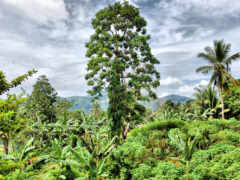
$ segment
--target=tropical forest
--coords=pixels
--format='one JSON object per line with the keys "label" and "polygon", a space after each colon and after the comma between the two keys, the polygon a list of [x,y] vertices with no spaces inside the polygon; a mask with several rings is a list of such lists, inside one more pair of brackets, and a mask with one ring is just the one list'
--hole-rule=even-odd
{"label": "tropical forest", "polygon": [[[24,72],[16,68],[16,76],[7,76],[12,70],[9,65],[9,71],[0,67],[0,180],[240,180],[240,75],[234,71],[240,61],[240,52],[224,37],[212,41],[204,47],[200,46],[196,48],[197,53],[192,60],[198,62],[198,66],[193,69],[182,66],[180,61],[175,65],[187,72],[192,70],[196,76],[203,77],[205,82],[193,88],[193,93],[188,95],[168,93],[168,96],[160,96],[161,87],[167,84],[162,78],[168,70],[167,66],[160,67],[162,59],[158,58],[152,49],[153,35],[148,32],[150,24],[142,14],[142,10],[132,1],[118,1],[102,6],[97,10],[88,26],[91,26],[91,34],[86,37],[84,52],[87,62],[84,68],[84,76],[86,95],[78,96],[63,96],[54,85],[54,79],[49,80],[50,73],[37,68],[30,68]],[[67,80],[57,74],[60,84],[68,84]],[[24,83],[33,82],[31,87],[25,88]],[[5,5],[0,3],[0,9],[6,7],[8,2],[4,0]],[[68,66],[62,68],[66,77]],[[41,60],[40,62],[51,65],[50,61]],[[55,58],[58,59],[58,54],[54,53]],[[64,86],[63,89],[75,87]],[[25,61],[20,57],[19,61]]]}

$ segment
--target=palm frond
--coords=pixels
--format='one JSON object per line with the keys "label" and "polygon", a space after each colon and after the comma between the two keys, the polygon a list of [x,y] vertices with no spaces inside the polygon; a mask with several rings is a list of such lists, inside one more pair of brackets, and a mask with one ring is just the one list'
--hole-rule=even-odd
{"label": "palm frond", "polygon": [[221,41],[214,41],[214,47],[216,55],[216,60],[220,63],[222,63],[227,56],[231,48],[231,45],[229,44],[225,44],[223,40],[219,40]]}
{"label": "palm frond", "polygon": [[231,64],[231,63],[239,58],[240,58],[240,53],[237,53],[227,58],[225,61],[226,64]]}
{"label": "palm frond", "polygon": [[216,57],[213,56],[208,54],[203,53],[199,53],[198,56],[199,57],[204,59],[213,64],[217,62]]}
{"label": "palm frond", "polygon": [[206,65],[208,66],[202,66],[196,69],[196,72],[199,73],[200,72],[206,74],[210,72],[210,71],[214,69],[214,67],[212,66]]}
{"label": "palm frond", "polygon": [[211,56],[214,57],[216,57],[215,51],[210,47],[208,45],[207,48],[206,46],[204,50]]}

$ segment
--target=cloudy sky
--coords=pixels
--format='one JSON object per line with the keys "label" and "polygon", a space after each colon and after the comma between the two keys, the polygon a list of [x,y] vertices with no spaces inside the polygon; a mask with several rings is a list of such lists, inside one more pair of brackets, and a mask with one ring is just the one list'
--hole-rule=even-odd
{"label": "cloudy sky", "polygon": [[[116,0],[0,0],[0,70],[4,71],[9,80],[34,68],[38,70],[38,74],[31,78],[21,86],[31,93],[32,86],[39,75],[46,74],[51,83],[61,96],[86,95],[87,86],[84,78],[86,66],[88,60],[85,56],[86,50],[84,44],[88,41],[89,37],[93,32],[91,25],[91,20],[97,11],[109,4],[116,2]],[[161,64],[158,68],[161,74],[161,87],[156,91],[160,97],[169,94],[175,94],[191,96],[194,91],[194,88],[200,84],[205,85],[208,81],[210,77],[195,73],[195,69],[200,65],[204,65],[205,61],[196,57],[197,53],[203,51],[204,46],[212,46],[213,40],[219,40],[224,39],[226,43],[232,43],[232,53],[240,51],[240,0],[130,0],[130,3],[140,8],[141,15],[148,21],[148,33],[152,38],[151,42],[152,51],[156,57],[160,60]],[[235,78],[240,78],[240,61],[232,64],[232,72]],[[17,88],[10,92],[20,92],[20,88]]]}

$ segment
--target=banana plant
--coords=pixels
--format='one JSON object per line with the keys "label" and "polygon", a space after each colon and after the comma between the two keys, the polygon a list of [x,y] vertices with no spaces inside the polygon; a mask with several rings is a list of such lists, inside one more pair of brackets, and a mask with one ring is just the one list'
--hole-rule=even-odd
{"label": "banana plant", "polygon": [[[11,176],[13,175],[15,180],[16,179],[23,179],[25,178],[21,178],[26,175],[27,172],[29,172],[29,170],[32,170],[33,166],[45,159],[43,156],[37,156],[35,150],[35,146],[33,145],[34,139],[35,138],[31,138],[24,146],[21,151],[19,148],[18,150],[6,155],[7,154],[0,154],[0,160],[4,161],[2,162],[7,162],[12,164],[10,168],[11,168]],[[15,177],[19,177],[17,178],[15,178]]]}
{"label": "banana plant", "polygon": [[186,135],[186,139],[183,138],[179,129],[173,129],[172,131],[171,129],[168,135],[172,143],[178,150],[181,154],[182,157],[178,158],[179,157],[173,157],[170,159],[176,160],[181,163],[181,164],[185,166],[186,173],[187,179],[189,179],[190,163],[196,145],[197,139],[195,136],[193,140],[192,141],[190,136]]}
{"label": "banana plant", "polygon": [[[49,163],[54,165],[54,167],[59,167],[56,169],[58,169],[55,174],[55,177],[60,180],[61,179],[67,179],[66,175],[65,177],[65,172],[64,172],[67,167],[69,167],[69,161],[71,158],[71,146],[69,145],[63,146],[63,145],[58,139],[54,139],[52,142],[52,146],[51,151],[49,155],[45,155],[45,163]],[[49,174],[45,176],[48,176],[45,178],[49,178],[48,175],[51,175]],[[47,165],[46,167],[48,167]]]}
{"label": "banana plant", "polygon": [[84,147],[82,143],[78,142],[78,144],[76,148],[72,149],[72,152],[73,158],[70,162],[71,169],[76,178],[75,180],[79,180],[84,179],[93,180],[100,179],[106,176],[104,172],[104,167],[105,169],[107,159],[114,148],[115,146],[114,141],[115,143],[116,137],[114,137],[105,147],[104,149],[104,146],[100,146],[96,143],[101,141],[101,139],[94,140],[92,139],[88,142],[90,142],[89,147]]}
{"label": "banana plant", "polygon": [[50,154],[50,158],[55,162],[62,167],[66,166],[68,162],[69,157],[70,159],[71,151],[71,147],[70,145],[64,146],[63,146],[59,140],[55,139],[54,139],[52,147],[53,151],[54,152]]}
{"label": "banana plant", "polygon": [[16,162],[22,162],[23,166],[28,160],[29,159],[32,157],[32,153],[35,148],[36,147],[32,145],[32,144],[34,140],[34,138],[31,138],[25,145],[22,150],[23,151],[17,151],[10,153],[12,154],[5,155],[1,154],[0,157],[1,159],[12,160]]}

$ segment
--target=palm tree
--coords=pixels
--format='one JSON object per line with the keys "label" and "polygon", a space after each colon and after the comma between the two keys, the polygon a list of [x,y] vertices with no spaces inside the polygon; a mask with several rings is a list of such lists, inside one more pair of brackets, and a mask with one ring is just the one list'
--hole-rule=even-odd
{"label": "palm tree", "polygon": [[240,85],[231,75],[230,72],[229,74],[230,69],[229,65],[235,60],[236,60],[240,57],[240,53],[239,52],[234,54],[230,56],[228,56],[229,52],[230,52],[231,46],[230,44],[225,44],[223,40],[219,41],[214,41],[214,46],[213,48],[209,47],[206,47],[204,52],[199,53],[198,56],[199,57],[203,58],[209,62],[209,65],[203,66],[200,67],[196,69],[196,72],[201,72],[205,74],[208,74],[209,72],[213,72],[209,83],[209,86],[213,84],[215,86],[217,86],[220,98],[221,98],[222,110],[222,119],[224,119],[224,98],[223,93],[224,91],[228,91],[228,82],[230,81],[234,83],[236,85]]}
{"label": "palm tree", "polygon": [[194,95],[196,99],[195,102],[196,107],[200,110],[200,113],[202,113],[208,109],[212,110],[212,109],[216,107],[218,99],[217,98],[217,92],[211,87],[207,87],[207,88],[203,86],[198,86],[200,87],[196,87],[195,89],[196,93],[195,91]]}

